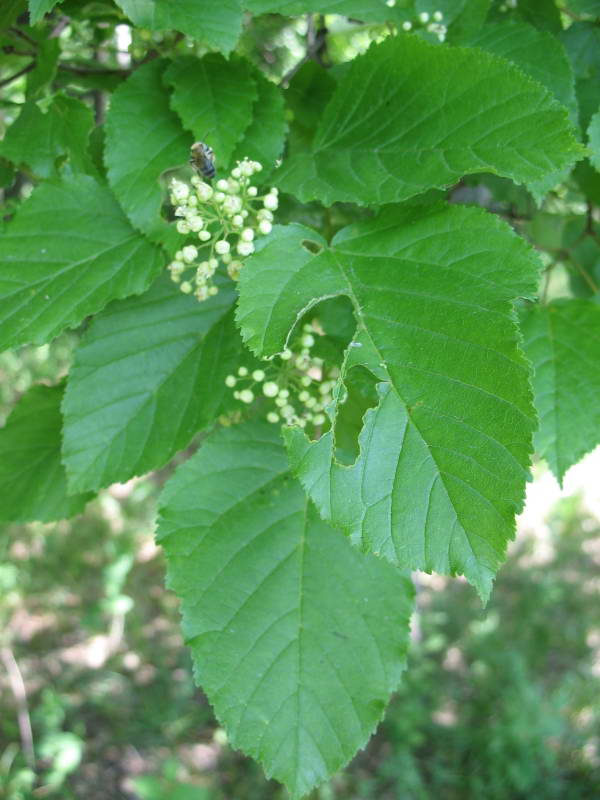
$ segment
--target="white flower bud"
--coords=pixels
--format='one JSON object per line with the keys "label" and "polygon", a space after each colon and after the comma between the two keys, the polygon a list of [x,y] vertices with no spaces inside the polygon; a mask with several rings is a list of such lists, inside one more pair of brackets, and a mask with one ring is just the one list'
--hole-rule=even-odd
{"label": "white flower bud", "polygon": [[228,241],[224,240],[216,241],[215,248],[215,252],[220,255],[228,254],[230,250],[230,245]]}
{"label": "white flower bud", "polygon": [[202,182],[201,178],[197,175],[193,175],[190,181],[193,186],[196,187],[201,186]]}
{"label": "white flower bud", "polygon": [[285,361],[290,360],[292,357],[292,352],[288,349],[287,348],[280,354],[280,358]]}
{"label": "white flower bud", "polygon": [[227,182],[227,192],[233,195],[239,194],[240,186],[239,182],[231,178]]}
{"label": "white flower bud", "polygon": [[305,403],[311,395],[305,390],[304,390],[299,393],[298,398],[300,402]]}
{"label": "white flower bud", "polygon": [[195,297],[200,301],[204,301],[207,300],[209,295],[207,286],[203,285],[198,287],[195,293]]}
{"label": "white flower bud", "polygon": [[418,17],[421,23],[426,24],[429,20],[430,16],[428,12],[423,12],[419,13]]}
{"label": "white flower bud", "polygon": [[252,379],[258,382],[262,382],[264,380],[265,376],[265,375],[264,371],[259,369],[260,370],[254,370],[252,373]]}
{"label": "white flower bud", "polygon": [[204,182],[200,182],[197,186],[197,195],[200,200],[205,202],[211,199],[213,195],[214,191],[210,185]]}
{"label": "white flower bud", "polygon": [[288,404],[284,406],[283,406],[281,410],[282,415],[286,418],[288,418],[294,416],[295,412],[295,411],[294,407]]}
{"label": "white flower bud", "polygon": [[208,260],[208,265],[210,269],[214,272],[218,267],[218,263],[219,263],[217,259],[213,257]]}
{"label": "white flower bud", "polygon": [[242,366],[238,368],[238,374],[240,377],[244,377],[248,375],[248,371],[249,372],[247,368],[243,366]]}
{"label": "white flower bud", "polygon": [[242,208],[242,201],[240,197],[236,195],[232,196],[228,196],[225,200],[223,204],[223,208],[226,213],[230,215],[234,215],[238,213]]}
{"label": "white flower bud", "polygon": [[182,257],[185,262],[189,264],[193,263],[197,257],[198,253],[197,248],[192,245],[187,245],[182,250]]}
{"label": "white flower bud", "polygon": [[232,225],[235,227],[240,227],[243,225],[244,219],[241,215],[238,214],[232,217]]}
{"label": "white flower bud", "polygon": [[308,348],[312,347],[315,343],[315,339],[312,335],[307,333],[302,336],[301,341],[302,345],[303,345]]}
{"label": "white flower bud", "polygon": [[248,404],[252,403],[254,399],[254,393],[249,389],[245,389],[240,392],[240,400],[245,403]]}
{"label": "white flower bud", "polygon": [[186,208],[182,206],[177,206],[173,214],[177,217],[185,217],[186,215]]}
{"label": "white flower bud", "polygon": [[239,274],[242,268],[243,264],[239,260],[234,260],[228,265],[227,270],[228,274],[231,279],[235,281],[239,279]]}
{"label": "white flower bud", "polygon": [[272,411],[270,411],[266,416],[266,418],[269,423],[276,424],[279,420],[279,416],[276,412]]}
{"label": "white flower bud", "polygon": [[246,210],[242,210],[244,211],[241,211],[241,215],[245,220],[248,216],[248,213],[250,213]]}
{"label": "white flower bud", "polygon": [[226,196],[223,192],[219,191],[215,193],[214,198],[216,202],[220,204],[221,203],[225,200]]}
{"label": "white flower bud", "polygon": [[307,408],[313,408],[316,404],[316,398],[310,396],[306,402],[305,400],[305,404]]}
{"label": "white flower bud", "polygon": [[281,408],[287,404],[287,400],[283,398],[277,397],[275,400],[275,404],[280,408]]}
{"label": "white flower bud", "polygon": [[247,256],[253,253],[255,248],[251,242],[241,241],[237,243],[236,249],[239,254],[243,256]]}
{"label": "white flower bud", "polygon": [[266,220],[272,222],[273,222],[274,217],[272,213],[272,212],[267,209],[260,209],[257,214],[257,218],[260,220]]}
{"label": "white flower bud", "polygon": [[189,281],[185,281],[181,284],[180,288],[182,292],[186,294],[190,294],[191,293],[193,288],[191,283]]}
{"label": "white flower bud", "polygon": [[433,13],[433,19],[437,22],[441,22],[443,18],[443,13],[438,10]]}
{"label": "white flower bud", "polygon": [[252,175],[254,171],[251,163],[245,159],[245,160],[240,163],[239,168],[241,175],[248,177]]}
{"label": "white flower bud", "polygon": [[230,253],[226,253],[221,256],[221,261],[226,265],[231,263],[232,259],[232,257]]}
{"label": "white flower bud", "polygon": [[257,196],[258,190],[256,186],[249,186],[247,190],[247,194],[252,197],[253,197]]}
{"label": "white flower bud", "polygon": [[190,189],[188,185],[180,181],[174,180],[171,183],[171,188],[172,194],[175,199],[180,202],[184,201],[188,198],[190,193]]}
{"label": "white flower bud", "polygon": [[311,385],[312,381],[311,377],[307,375],[303,376],[300,380],[301,385],[305,387],[309,387]]}
{"label": "white flower bud", "polygon": [[246,228],[241,232],[240,237],[241,239],[246,242],[252,242],[254,238],[254,233],[253,229],[249,228]]}
{"label": "white flower bud", "polygon": [[232,388],[236,385],[237,381],[236,377],[233,375],[227,375],[225,381],[226,386]]}
{"label": "white flower bud", "polygon": [[209,287],[208,292],[209,296],[214,296],[219,293],[217,292],[219,291],[218,287],[213,285],[214,286]]}
{"label": "white flower bud", "polygon": [[261,163],[256,161],[252,161],[254,162],[250,162],[252,166],[254,172],[260,172],[263,168]]}
{"label": "white flower bud", "polygon": [[285,399],[289,398],[290,393],[289,390],[285,389],[281,389],[279,392],[279,396]]}
{"label": "white flower bud", "polygon": [[210,240],[211,236],[210,232],[206,230],[204,230],[199,232],[198,236],[199,240],[205,242]]}
{"label": "white flower bud", "polygon": [[412,23],[409,21],[404,21],[402,24],[402,29],[405,31],[410,31],[412,28]]}
{"label": "white flower bud", "polygon": [[313,416],[313,424],[318,425],[322,425],[326,420],[326,416],[320,413]]}
{"label": "white flower bud", "polygon": [[198,215],[195,214],[188,217],[187,221],[191,231],[196,233],[200,231],[204,226],[204,220]]}
{"label": "white flower bud", "polygon": [[277,396],[279,392],[278,384],[272,381],[268,381],[270,382],[265,382],[262,389],[263,393],[266,397],[272,398]]}
{"label": "white flower bud", "polygon": [[278,208],[278,200],[277,195],[270,193],[264,197],[263,202],[264,207],[269,210],[273,211]]}
{"label": "white flower bud", "polygon": [[272,230],[272,223],[264,219],[259,221],[258,229],[261,234],[265,235],[269,234]]}
{"label": "white flower bud", "polygon": [[227,180],[221,179],[216,182],[216,187],[219,191],[226,192],[228,188],[228,184]]}
{"label": "white flower bud", "polygon": [[237,167],[232,170],[231,174],[234,179],[238,179],[240,178],[242,174],[239,167]]}
{"label": "white flower bud", "polygon": [[190,228],[188,222],[185,220],[179,220],[176,225],[177,231],[181,234],[185,235],[190,233]]}

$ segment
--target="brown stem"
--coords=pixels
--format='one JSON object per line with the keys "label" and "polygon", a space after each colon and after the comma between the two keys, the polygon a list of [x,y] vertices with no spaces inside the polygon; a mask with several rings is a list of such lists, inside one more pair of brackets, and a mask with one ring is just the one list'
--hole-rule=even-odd
{"label": "brown stem", "polygon": [[33,737],[27,701],[26,689],[20,669],[11,649],[7,646],[0,648],[0,654],[8,675],[11,690],[14,696],[17,708],[17,717],[23,751],[29,767],[33,769],[35,765],[35,756],[33,744]]}

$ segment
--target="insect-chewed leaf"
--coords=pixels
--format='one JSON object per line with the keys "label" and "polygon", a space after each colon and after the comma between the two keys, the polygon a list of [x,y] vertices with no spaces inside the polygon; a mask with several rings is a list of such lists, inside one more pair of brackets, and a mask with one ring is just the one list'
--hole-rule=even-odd
{"label": "insect-chewed leaf", "polygon": [[306,201],[316,199],[328,204],[341,200],[369,205],[401,201],[430,189],[448,186],[465,174],[487,171],[527,184],[571,165],[586,152],[576,141],[565,109],[541,86],[504,59],[475,49],[440,47],[426,43],[416,36],[391,37],[352,62],[323,114],[310,153],[297,154],[285,162],[278,176],[278,186]]}
{"label": "insect-chewed leaf", "polygon": [[207,439],[196,455],[178,469],[161,496],[158,539],[167,554],[169,586],[181,597],[184,633],[192,651],[196,675],[230,737],[231,744],[261,761],[267,773],[286,784],[293,798],[300,798],[348,761],[366,741],[381,718],[391,692],[396,688],[404,662],[413,592],[409,579],[381,560],[356,552],[340,534],[322,521],[306,497],[299,483],[289,475],[286,453],[277,430],[265,423],[252,422],[219,431]]}
{"label": "insect-chewed leaf", "polygon": [[485,598],[514,530],[514,517],[522,503],[535,421],[529,382],[529,367],[519,348],[511,301],[535,291],[538,263],[535,253],[502,222],[481,210],[440,204],[432,207],[389,208],[375,219],[342,230],[329,248],[315,255],[301,245],[306,240],[320,238],[301,225],[276,229],[264,247],[247,263],[241,276],[238,316],[243,336],[257,353],[270,354],[280,350],[297,318],[320,298],[348,294],[354,306],[359,333],[349,349],[346,368],[364,363],[381,381],[379,405],[366,413],[359,457],[352,468],[338,464],[333,455],[335,430],[311,443],[298,428],[286,432],[292,465],[324,517],[361,541],[363,546],[403,566],[450,574],[463,573]]}

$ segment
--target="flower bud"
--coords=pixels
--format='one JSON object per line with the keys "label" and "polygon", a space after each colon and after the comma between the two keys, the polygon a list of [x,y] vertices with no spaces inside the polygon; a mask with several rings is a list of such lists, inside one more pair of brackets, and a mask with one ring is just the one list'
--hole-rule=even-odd
{"label": "flower bud", "polygon": [[190,228],[188,222],[185,220],[179,220],[176,225],[177,231],[182,234],[185,235],[190,233]]}
{"label": "flower bud", "polygon": [[253,197],[257,196],[258,190],[256,186],[249,186],[247,190],[247,194],[252,197]]}
{"label": "flower bud", "polygon": [[254,238],[254,233],[253,229],[249,228],[246,228],[241,232],[240,237],[241,239],[246,242],[252,242]]}
{"label": "flower bud", "polygon": [[232,170],[231,174],[234,179],[238,179],[240,178],[242,174],[240,169],[241,168],[237,167]]}
{"label": "flower bud", "polygon": [[420,12],[418,16],[420,22],[424,24],[428,22],[430,17],[428,12]]}
{"label": "flower bud", "polygon": [[279,392],[278,384],[272,381],[268,381],[270,382],[265,382],[262,389],[263,393],[266,397],[272,398],[277,396]]}
{"label": "flower bud", "polygon": [[242,216],[238,214],[234,216],[233,215],[232,222],[233,226],[236,227],[241,227],[243,224],[244,220]]}
{"label": "flower bud", "polygon": [[441,22],[443,18],[443,13],[438,10],[433,13],[433,17],[434,21],[439,22]]}
{"label": "flower bud", "polygon": [[270,411],[266,416],[266,418],[269,423],[276,424],[279,420],[279,416],[276,412],[272,411]]}
{"label": "flower bud", "polygon": [[201,201],[205,202],[211,199],[214,193],[212,187],[208,184],[204,182],[200,182],[197,187],[197,196]]}
{"label": "flower bud", "polygon": [[269,210],[273,211],[278,208],[278,199],[275,194],[269,193],[264,197],[263,202],[264,207]]}
{"label": "flower bud", "polygon": [[249,371],[248,370],[246,367],[242,366],[238,368],[238,375],[242,377],[243,377],[247,376]]}
{"label": "flower bud", "polygon": [[252,372],[252,379],[258,382],[262,382],[265,378],[265,374],[263,370],[258,369]]}
{"label": "flower bud", "polygon": [[215,252],[220,255],[228,254],[230,250],[230,245],[228,241],[224,240],[216,241],[215,248]]}
{"label": "flower bud", "polygon": [[185,281],[181,284],[180,288],[182,292],[186,294],[190,294],[191,293],[193,288],[191,283],[189,281]]}
{"label": "flower bud", "polygon": [[189,264],[193,263],[198,256],[198,252],[196,247],[192,245],[187,245],[182,250],[182,257],[185,262]]}
{"label": "flower bud", "polygon": [[243,256],[248,256],[254,252],[254,245],[250,242],[241,241],[237,243],[236,249],[239,254]]}
{"label": "flower bud", "polygon": [[290,360],[292,357],[292,352],[288,349],[287,348],[280,354],[280,358],[285,361]]}
{"label": "flower bud", "polygon": [[226,192],[228,188],[228,184],[227,180],[221,179],[217,181],[216,186],[217,189],[222,192]]}
{"label": "flower bud", "polygon": [[205,242],[210,240],[211,236],[210,232],[206,230],[203,230],[199,232],[198,236],[199,240]]}
{"label": "flower bud", "polygon": [[258,228],[259,232],[264,235],[269,234],[272,230],[272,224],[268,220],[262,219],[259,223]]}
{"label": "flower bud", "polygon": [[245,403],[248,404],[252,403],[254,399],[254,393],[249,389],[245,389],[240,392],[240,400]]}
{"label": "flower bud", "polygon": [[200,231],[204,226],[204,220],[198,215],[195,214],[188,216],[187,221],[191,231],[196,233]]}
{"label": "flower bud", "polygon": [[232,388],[236,385],[237,381],[236,377],[233,375],[227,375],[225,381],[226,386]]}

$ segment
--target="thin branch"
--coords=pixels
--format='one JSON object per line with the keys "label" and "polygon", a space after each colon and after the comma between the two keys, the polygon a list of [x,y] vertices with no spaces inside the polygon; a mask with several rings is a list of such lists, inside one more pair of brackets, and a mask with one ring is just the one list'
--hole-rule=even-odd
{"label": "thin branch", "polygon": [[570,262],[574,265],[590,288],[594,294],[600,293],[600,288],[586,269],[580,264],[570,257]]}
{"label": "thin branch", "polygon": [[20,669],[11,649],[7,646],[0,648],[0,655],[4,663],[8,676],[11,689],[14,696],[17,708],[17,717],[23,751],[28,765],[33,769],[35,765],[35,756],[33,744],[33,736],[27,701],[27,696],[25,684]]}
{"label": "thin branch", "polygon": [[98,69],[90,67],[79,66],[63,63],[58,63],[58,69],[80,75],[113,75],[126,76],[130,74],[131,70],[116,68],[106,68]]}
{"label": "thin branch", "polygon": [[18,78],[34,69],[36,65],[36,61],[32,61],[30,64],[8,78],[0,81],[0,88],[5,86],[18,79]]}

